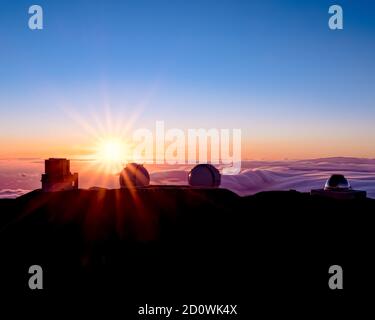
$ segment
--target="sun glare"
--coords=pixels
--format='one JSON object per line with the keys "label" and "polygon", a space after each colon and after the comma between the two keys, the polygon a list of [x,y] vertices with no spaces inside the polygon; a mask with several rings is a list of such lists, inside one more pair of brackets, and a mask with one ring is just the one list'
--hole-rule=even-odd
{"label": "sun glare", "polygon": [[[132,114],[118,114],[113,118],[110,106],[106,103],[103,107],[103,114],[98,114],[92,113],[89,118],[81,116],[76,110],[67,108],[65,110],[69,115],[85,132],[87,136],[86,141],[87,144],[82,149],[88,159],[92,160],[87,168],[87,172],[94,172],[99,176],[103,175],[106,176],[120,173],[126,164],[132,159],[133,155],[132,151],[133,145],[129,138],[131,135],[133,124],[136,120],[140,111],[139,109],[135,110]],[[94,181],[95,176],[91,177]]]}
{"label": "sun glare", "polygon": [[102,140],[98,143],[97,148],[96,157],[97,161],[101,163],[105,167],[106,171],[114,173],[119,171],[126,162],[127,158],[127,148],[125,143],[118,138],[107,138]]}

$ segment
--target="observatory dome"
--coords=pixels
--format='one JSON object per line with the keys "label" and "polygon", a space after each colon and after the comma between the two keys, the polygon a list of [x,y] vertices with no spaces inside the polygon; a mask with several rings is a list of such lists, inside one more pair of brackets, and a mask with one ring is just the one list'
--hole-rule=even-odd
{"label": "observatory dome", "polygon": [[193,168],[190,172],[188,178],[189,185],[193,186],[210,187],[217,187],[220,185],[221,179],[221,175],[219,171],[219,170],[212,165],[208,164],[199,164]]}
{"label": "observatory dome", "polygon": [[150,178],[149,174],[147,170],[143,165],[135,163],[129,163],[125,167],[120,174],[119,180],[121,188],[138,187],[148,186],[150,182]]}
{"label": "observatory dome", "polygon": [[344,191],[351,190],[351,186],[349,182],[344,176],[345,175],[338,174],[334,174],[326,181],[325,185],[324,190],[339,191]]}

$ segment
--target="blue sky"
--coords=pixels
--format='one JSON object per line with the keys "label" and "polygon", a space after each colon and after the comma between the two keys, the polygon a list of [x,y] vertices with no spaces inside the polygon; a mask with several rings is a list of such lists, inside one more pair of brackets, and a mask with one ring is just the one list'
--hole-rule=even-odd
{"label": "blue sky", "polygon": [[[0,144],[10,140],[16,143],[27,138],[41,139],[46,136],[58,138],[77,129],[64,112],[65,108],[74,109],[87,119],[91,113],[102,114],[105,105],[109,105],[113,115],[119,114],[126,118],[139,111],[136,127],[150,126],[157,120],[165,120],[169,127],[241,128],[249,150],[258,148],[254,157],[266,158],[272,154],[262,150],[281,142],[285,149],[280,149],[277,157],[303,157],[302,145],[306,147],[306,156],[350,155],[375,157],[375,147],[371,144],[375,137],[375,1],[234,1],[215,0],[164,1],[158,0],[116,1],[16,1],[0,0]],[[44,29],[39,31],[28,30],[28,7],[33,4],[42,5],[44,12]],[[344,12],[344,30],[333,31],[328,28],[328,7],[333,4],[342,5]],[[319,155],[319,143],[323,144]]]}

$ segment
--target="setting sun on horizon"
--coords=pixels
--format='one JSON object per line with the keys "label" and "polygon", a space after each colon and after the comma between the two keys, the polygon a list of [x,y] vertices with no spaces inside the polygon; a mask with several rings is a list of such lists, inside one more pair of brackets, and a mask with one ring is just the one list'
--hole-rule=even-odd
{"label": "setting sun on horizon", "polygon": [[119,172],[124,166],[127,161],[131,156],[130,151],[124,142],[121,138],[115,137],[106,137],[97,142],[96,151],[93,156],[98,163],[105,168],[106,171],[113,173]]}

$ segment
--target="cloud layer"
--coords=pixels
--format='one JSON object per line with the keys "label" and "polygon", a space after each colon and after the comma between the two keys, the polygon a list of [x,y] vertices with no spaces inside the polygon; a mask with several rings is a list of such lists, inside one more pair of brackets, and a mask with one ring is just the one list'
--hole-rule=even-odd
{"label": "cloud layer", "polygon": [[[277,190],[295,190],[308,193],[311,189],[322,188],[331,174],[338,173],[344,174],[350,181],[353,188],[367,191],[369,197],[375,198],[375,159],[343,158],[327,158],[320,159],[293,161],[244,161],[242,164],[242,170],[240,174],[236,175],[228,175],[222,176],[222,180],[221,187],[229,189],[242,196],[249,195],[262,191]],[[186,184],[188,171],[186,170],[167,170],[159,172],[155,172],[151,174],[152,182],[156,184]]]}
{"label": "cloud layer", "polygon": [[32,190],[16,189],[1,189],[0,192],[0,198],[16,198]]}
{"label": "cloud layer", "polygon": [[[322,188],[328,177],[334,173],[342,173],[349,179],[353,188],[367,191],[369,197],[375,198],[375,159],[343,158],[326,158],[320,159],[293,161],[243,161],[241,173],[237,175],[223,175],[221,187],[229,189],[242,196],[249,195],[262,191],[277,190],[295,190],[303,192],[307,192],[314,188]],[[40,187],[40,175],[43,170],[43,162],[7,161],[0,162],[0,198],[15,198],[29,191]],[[93,164],[85,165],[82,161],[76,162],[72,161],[72,172],[80,172],[80,188],[88,188],[94,186],[113,188],[118,188],[118,175],[95,174]],[[152,184],[186,185],[188,174],[191,166],[166,166],[148,166]],[[87,167],[92,168],[87,171]]]}

